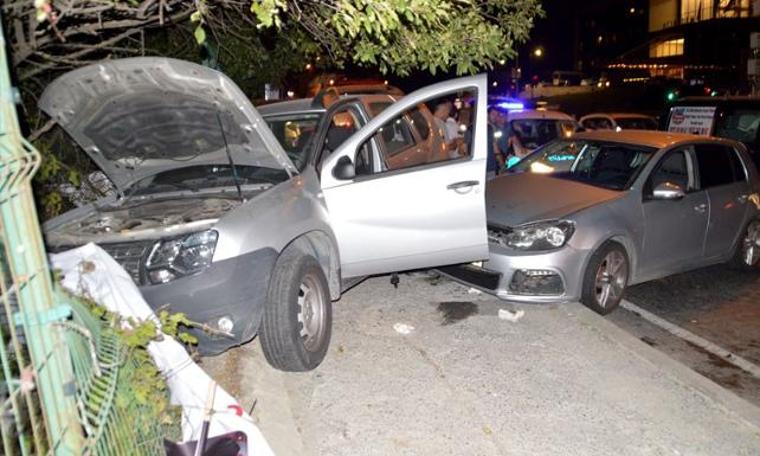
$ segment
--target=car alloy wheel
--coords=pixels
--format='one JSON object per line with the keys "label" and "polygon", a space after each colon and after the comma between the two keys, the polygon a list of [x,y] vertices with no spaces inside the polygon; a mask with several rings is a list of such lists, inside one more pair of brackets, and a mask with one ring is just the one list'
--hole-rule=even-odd
{"label": "car alloy wheel", "polygon": [[628,274],[628,267],[626,258],[619,250],[610,250],[601,261],[597,270],[594,289],[597,303],[601,308],[605,308],[612,303],[616,303],[621,298],[627,282]]}
{"label": "car alloy wheel", "polygon": [[299,288],[298,301],[298,309],[297,319],[301,324],[300,335],[303,339],[304,347],[309,351],[313,352],[318,350],[321,346],[323,338],[325,334],[326,306],[324,300],[324,293],[322,292],[320,283],[316,278],[307,273],[303,278]]}
{"label": "car alloy wheel", "polygon": [[749,224],[742,240],[742,246],[741,257],[745,265],[751,267],[757,265],[760,260],[760,221],[754,221]]}

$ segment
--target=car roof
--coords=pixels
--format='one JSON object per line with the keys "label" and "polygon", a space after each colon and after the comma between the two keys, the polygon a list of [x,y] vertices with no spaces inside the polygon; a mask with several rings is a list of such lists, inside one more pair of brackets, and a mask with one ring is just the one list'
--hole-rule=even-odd
{"label": "car roof", "polygon": [[681,98],[670,104],[665,108],[682,105],[691,106],[698,106],[702,105],[709,106],[745,106],[760,107],[760,97],[738,96],[711,97],[705,96],[691,96],[687,97]]}
{"label": "car roof", "polygon": [[342,95],[367,94],[385,94],[399,96],[403,96],[404,92],[397,87],[385,84],[349,84],[345,85],[332,86]]}
{"label": "car roof", "polygon": [[575,119],[569,115],[560,111],[540,110],[534,110],[529,109],[525,110],[517,110],[508,112],[508,120],[523,119],[537,119],[560,120],[569,120],[574,121]]}
{"label": "car roof", "polygon": [[[263,117],[268,117],[281,115],[300,114],[323,114],[328,110],[315,101],[315,98],[303,98],[279,102],[258,106],[257,109]],[[389,93],[367,94],[358,94],[341,95],[338,102],[354,99],[362,100],[366,103],[380,102],[385,101],[392,103],[401,98],[401,96]]]}
{"label": "car roof", "polygon": [[301,113],[323,113],[327,110],[323,107],[319,106],[314,103],[313,98],[304,98],[300,99],[290,100],[258,106],[256,108],[262,116],[269,116],[282,114]]}
{"label": "car roof", "polygon": [[648,119],[655,119],[651,116],[636,113],[616,112],[595,112],[597,113],[592,113],[585,116],[584,117],[608,116],[614,118],[627,118]]}
{"label": "car roof", "polygon": [[619,131],[611,130],[593,130],[595,131],[582,132],[574,134],[572,138],[616,142],[634,145],[640,145],[652,147],[660,149],[684,142],[706,141],[717,142],[728,142],[720,138],[715,138],[682,133],[648,130],[623,130]]}

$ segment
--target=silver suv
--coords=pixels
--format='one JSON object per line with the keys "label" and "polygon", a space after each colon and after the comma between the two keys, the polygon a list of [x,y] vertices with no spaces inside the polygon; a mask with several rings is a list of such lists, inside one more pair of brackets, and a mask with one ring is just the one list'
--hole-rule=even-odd
{"label": "silver suv", "polygon": [[[348,286],[367,275],[480,260],[487,257],[484,188],[486,152],[486,77],[478,76],[444,82],[417,91],[381,111],[333,150],[326,144],[304,150],[306,155],[289,156],[242,92],[224,74],[195,64],[163,58],[137,58],[108,61],[75,70],[56,79],[41,96],[39,106],[59,123],[109,177],[119,193],[61,215],[45,224],[47,246],[56,251],[90,242],[98,243],[126,268],[150,305],[157,308],[167,305],[207,327],[198,331],[201,353],[214,354],[259,336],[266,358],[276,368],[295,371],[313,369],[322,361],[330,344],[332,304]],[[473,122],[456,157],[418,144],[399,122],[434,100],[465,96],[475,98]]]}

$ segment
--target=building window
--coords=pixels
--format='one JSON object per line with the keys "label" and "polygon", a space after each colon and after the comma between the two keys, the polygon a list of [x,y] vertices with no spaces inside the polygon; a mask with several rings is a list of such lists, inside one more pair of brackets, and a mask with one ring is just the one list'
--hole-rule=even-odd
{"label": "building window", "polygon": [[[713,0],[682,0],[681,5],[681,22],[685,23],[689,22],[693,22],[711,19],[713,18]],[[729,3],[734,3],[729,0]]]}
{"label": "building window", "polygon": [[717,17],[724,18],[736,18],[749,17],[751,14],[751,4],[750,0],[719,0],[718,3]]}
{"label": "building window", "polygon": [[684,38],[679,38],[650,44],[650,58],[657,58],[677,56],[683,55],[684,51]]}

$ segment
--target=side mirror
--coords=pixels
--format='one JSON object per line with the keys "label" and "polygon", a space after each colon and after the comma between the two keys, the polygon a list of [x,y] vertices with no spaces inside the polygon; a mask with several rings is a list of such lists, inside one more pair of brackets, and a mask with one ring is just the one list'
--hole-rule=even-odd
{"label": "side mirror", "polygon": [[658,200],[677,200],[681,199],[685,196],[685,192],[683,188],[679,185],[674,183],[668,182],[663,182],[655,187],[653,194],[653,199]]}
{"label": "side mirror", "polygon": [[342,180],[349,180],[354,178],[356,174],[354,165],[350,158],[346,156],[342,156],[337,162],[335,166],[332,171],[333,176],[337,179]]}

